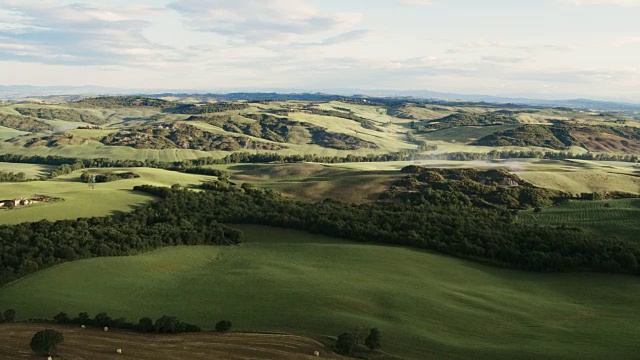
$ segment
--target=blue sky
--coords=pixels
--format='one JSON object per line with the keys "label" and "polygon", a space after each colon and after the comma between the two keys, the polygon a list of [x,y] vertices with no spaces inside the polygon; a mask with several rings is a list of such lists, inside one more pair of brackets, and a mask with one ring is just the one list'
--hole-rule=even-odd
{"label": "blue sky", "polygon": [[167,89],[294,88],[311,90],[333,88],[429,90],[451,92],[551,98],[587,97],[639,101],[640,94],[640,0],[581,0],[481,1],[459,0],[192,0],[132,1],[0,0],[0,85],[96,85],[118,87]]}

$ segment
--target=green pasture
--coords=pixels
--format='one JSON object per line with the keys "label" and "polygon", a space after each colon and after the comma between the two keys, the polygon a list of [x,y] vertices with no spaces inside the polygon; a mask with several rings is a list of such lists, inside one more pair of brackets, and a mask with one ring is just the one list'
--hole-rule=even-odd
{"label": "green pasture", "polygon": [[608,237],[612,236],[633,241],[640,241],[640,199],[620,199],[618,200],[588,201],[573,201],[567,204],[546,208],[541,213],[536,214],[531,210],[520,214],[521,221],[543,225],[558,226],[563,225],[581,228],[596,232],[602,236]]}
{"label": "green pasture", "polygon": [[287,332],[315,337],[338,334],[358,326],[377,327],[382,333],[384,351],[410,359],[633,359],[640,350],[640,281],[635,277],[598,274],[538,274],[493,268],[412,249],[355,243],[295,231],[253,226],[236,226],[244,231],[246,243],[233,247],[173,247],[138,256],[89,259],[60,265],[12,283],[0,289],[0,308],[16,308],[19,319],[48,318],[63,310],[72,315],[86,310],[92,315],[105,311],[111,315],[136,320],[144,316],[155,318],[167,313],[209,329],[220,319],[230,319],[237,331]]}
{"label": "green pasture", "polygon": [[32,156],[36,155],[41,156],[53,155],[66,157],[83,158],[104,158],[134,160],[143,161],[148,159],[163,162],[167,162],[180,161],[212,156],[217,157],[223,157],[229,154],[225,152],[207,152],[195,150],[183,149],[164,149],[160,150],[150,149],[137,149],[125,146],[107,146],[95,140],[87,140],[83,144],[52,148],[43,146],[31,147],[29,148],[19,147],[12,144],[0,142],[0,153],[6,153],[26,155]]}
{"label": "green pasture", "polygon": [[43,176],[48,176],[51,172],[56,166],[49,165],[33,164],[10,163],[0,162],[0,172],[10,172],[17,173],[24,172],[27,178],[39,178]]}
{"label": "green pasture", "polygon": [[458,127],[434,131],[415,135],[420,138],[429,141],[443,141],[450,142],[469,143],[499,131],[514,129],[518,127],[518,125],[498,125],[494,126],[470,126]]}
{"label": "green pasture", "polygon": [[93,189],[87,183],[80,182],[79,178],[82,171],[77,171],[71,174],[59,177],[51,180],[16,183],[0,183],[0,199],[11,199],[25,197],[31,197],[36,194],[42,194],[53,197],[61,198],[65,201],[38,204],[12,209],[0,210],[0,224],[12,224],[24,222],[32,222],[44,219],[50,220],[73,219],[80,217],[105,216],[118,211],[131,211],[135,206],[150,200],[150,196],[132,191],[134,186],[145,184],[159,186],[170,186],[176,183],[186,186],[194,186],[211,177],[174,172],[165,170],[145,168],[118,168],[116,169],[91,169],[93,173],[113,171],[131,171],[141,176],[140,178],[95,184]]}

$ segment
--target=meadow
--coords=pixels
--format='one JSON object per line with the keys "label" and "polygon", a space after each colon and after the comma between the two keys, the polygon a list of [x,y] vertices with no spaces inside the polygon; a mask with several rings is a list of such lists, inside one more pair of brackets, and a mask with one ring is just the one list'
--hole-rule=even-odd
{"label": "meadow", "polygon": [[274,331],[321,338],[333,336],[357,326],[378,327],[383,334],[383,350],[410,359],[623,359],[634,358],[640,348],[637,339],[640,334],[640,284],[635,277],[585,273],[561,274],[542,274],[499,269],[406,248],[355,243],[289,230],[243,225],[245,244],[233,247],[183,247],[167,248],[139,256],[89,259],[63,264],[12,283],[0,289],[0,308],[16,308],[19,318],[49,318],[62,310],[72,314],[87,310],[92,315],[104,311],[111,315],[137,319],[143,316],[157,317],[168,313],[209,329],[220,318],[229,318],[237,331]]}
{"label": "meadow", "polygon": [[51,165],[31,164],[12,163],[8,163],[0,162],[0,172],[10,172],[17,173],[21,172],[25,173],[26,177],[32,179],[39,178],[44,176],[48,176],[55,167]]}
{"label": "meadow", "polygon": [[[131,171],[141,176],[138,178],[97,184],[92,188],[80,181],[81,170],[46,181],[36,181],[17,183],[0,183],[0,199],[9,199],[25,197],[31,197],[35,194],[42,194],[52,197],[62,198],[63,201],[39,204],[8,210],[0,210],[0,224],[12,224],[37,221],[44,219],[50,220],[75,219],[79,217],[104,216],[121,211],[129,211],[138,205],[153,199],[148,195],[132,191],[134,186],[146,184],[160,186],[170,186],[176,183],[186,186],[196,186],[211,177],[181,173],[159,169],[143,168],[120,168],[115,171]],[[40,165],[3,164],[0,168],[15,171],[22,169],[30,169],[34,172],[40,170]],[[94,173],[114,171],[114,169],[89,169]]]}
{"label": "meadow", "polygon": [[600,235],[607,237],[614,236],[632,241],[640,241],[640,199],[621,199],[617,200],[587,201],[573,201],[567,204],[546,208],[540,213],[536,214],[531,211],[520,213],[521,221],[543,225],[556,226],[562,225],[581,228],[596,232]]}

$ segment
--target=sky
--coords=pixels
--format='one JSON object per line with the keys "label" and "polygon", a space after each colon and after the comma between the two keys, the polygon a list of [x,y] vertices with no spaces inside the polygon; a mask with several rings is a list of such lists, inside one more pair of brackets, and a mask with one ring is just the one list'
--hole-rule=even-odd
{"label": "sky", "polygon": [[418,90],[556,99],[583,97],[640,102],[640,0],[232,0],[96,0],[92,1],[42,0],[0,0],[0,85],[76,86],[91,85],[122,88],[215,90],[220,89],[361,89]]}

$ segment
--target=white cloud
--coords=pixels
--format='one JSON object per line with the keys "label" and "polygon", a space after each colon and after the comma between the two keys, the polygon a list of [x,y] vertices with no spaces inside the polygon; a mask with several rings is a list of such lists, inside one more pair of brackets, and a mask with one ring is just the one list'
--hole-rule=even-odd
{"label": "white cloud", "polygon": [[139,55],[153,56],[169,59],[171,55],[169,50],[151,43],[141,34],[148,24],[144,17],[156,15],[162,10],[147,6],[131,4],[127,5],[112,5],[103,3],[81,4],[63,4],[53,1],[31,2],[11,0],[0,0],[0,7],[6,10],[0,11],[0,34],[4,39],[5,44],[18,44],[23,45],[30,50],[19,49],[14,46],[6,46],[0,49],[0,59],[18,60],[51,63],[72,63],[80,65],[124,63],[129,62]]}
{"label": "white cloud", "polygon": [[401,0],[401,2],[403,5],[412,6],[419,6],[417,7],[424,6],[428,6],[433,5],[433,1],[429,0]]}
{"label": "white cloud", "polygon": [[572,3],[578,5],[608,5],[629,6],[640,6],[640,0],[564,0],[562,1]]}
{"label": "white cloud", "polygon": [[274,43],[288,43],[308,35],[327,33],[341,33],[353,30],[353,27],[362,21],[362,13],[323,13],[303,0],[176,0],[168,6],[183,15],[185,25],[199,31],[215,33],[237,40],[252,42],[268,41]]}

